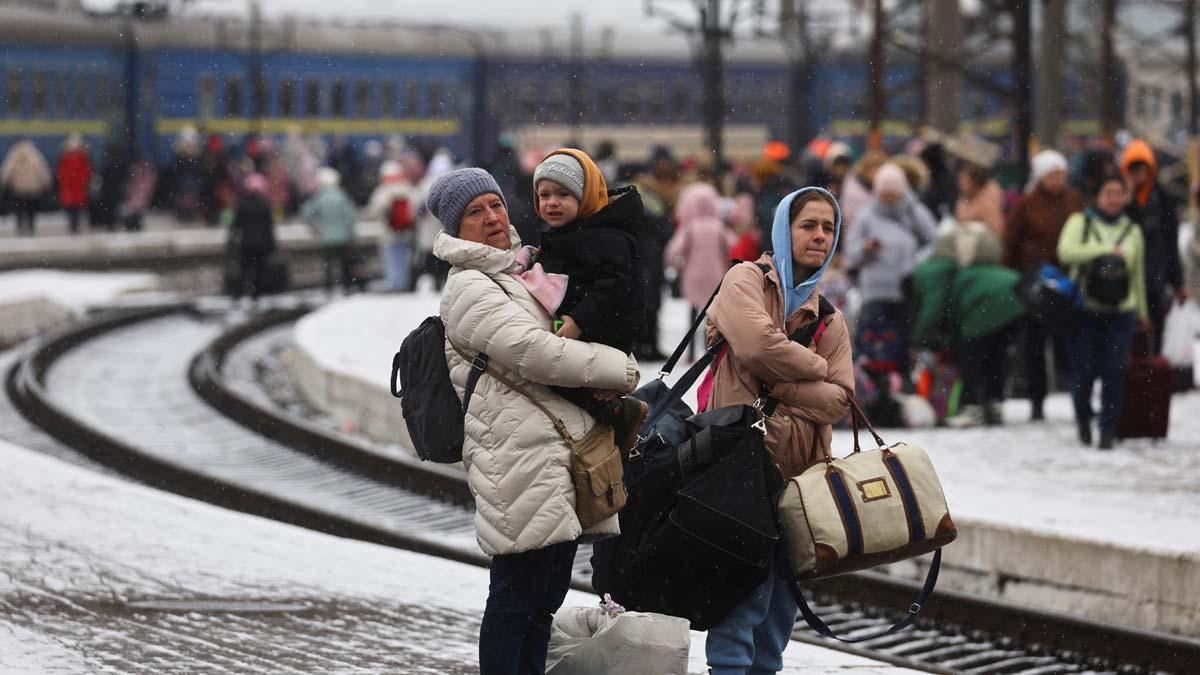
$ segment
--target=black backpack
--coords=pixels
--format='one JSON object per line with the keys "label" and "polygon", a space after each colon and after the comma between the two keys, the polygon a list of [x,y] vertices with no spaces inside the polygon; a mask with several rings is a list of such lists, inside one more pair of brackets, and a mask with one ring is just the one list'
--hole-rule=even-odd
{"label": "black backpack", "polygon": [[[1080,278],[1083,293],[1085,297],[1103,306],[1114,308],[1119,306],[1128,296],[1131,282],[1128,264],[1123,256],[1115,254],[1104,254],[1090,261],[1082,267]],[[1098,239],[1099,235],[1095,233],[1091,218],[1086,218],[1083,239],[1085,243],[1091,239],[1093,235]],[[1131,222],[1126,225],[1115,245],[1121,244],[1135,224]]]}
{"label": "black backpack", "polygon": [[[421,459],[441,463],[461,462],[464,437],[464,420],[471,397],[480,377],[486,369],[490,358],[484,353],[474,358],[461,405],[451,380],[445,356],[446,338],[444,324],[439,316],[430,316],[407,336],[393,359],[391,378],[391,394],[400,399],[403,416],[415,450]],[[402,388],[397,388],[397,377]]]}

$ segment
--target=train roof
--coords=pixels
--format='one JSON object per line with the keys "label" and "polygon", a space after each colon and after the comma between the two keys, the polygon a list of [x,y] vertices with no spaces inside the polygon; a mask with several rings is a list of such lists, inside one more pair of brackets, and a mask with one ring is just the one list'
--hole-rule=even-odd
{"label": "train roof", "polygon": [[[435,25],[389,20],[338,20],[284,17],[263,19],[259,29],[259,43],[263,50],[375,55],[430,55],[472,58],[480,54],[493,58],[522,60],[565,59],[572,54],[567,31],[559,28],[488,29],[454,25]],[[157,20],[139,20],[107,14],[91,14],[84,11],[51,11],[46,7],[1,3],[6,17],[0,24],[0,42],[11,44],[123,46],[126,26],[130,27],[137,44],[143,48],[250,49],[252,38],[252,23],[244,17],[185,14]],[[679,33],[641,28],[610,30],[601,27],[586,34],[582,51],[585,58],[609,58],[622,61],[676,62],[693,58],[688,37]],[[742,38],[727,44],[724,51],[728,63],[780,63],[787,57],[779,40]]]}

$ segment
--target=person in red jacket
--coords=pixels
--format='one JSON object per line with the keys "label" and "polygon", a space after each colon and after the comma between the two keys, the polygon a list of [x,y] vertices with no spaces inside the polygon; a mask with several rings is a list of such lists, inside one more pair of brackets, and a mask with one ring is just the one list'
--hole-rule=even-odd
{"label": "person in red jacket", "polygon": [[71,133],[65,143],[57,165],[56,172],[60,203],[67,215],[71,234],[79,233],[81,215],[87,206],[88,187],[92,174],[92,166],[81,135],[77,133]]}

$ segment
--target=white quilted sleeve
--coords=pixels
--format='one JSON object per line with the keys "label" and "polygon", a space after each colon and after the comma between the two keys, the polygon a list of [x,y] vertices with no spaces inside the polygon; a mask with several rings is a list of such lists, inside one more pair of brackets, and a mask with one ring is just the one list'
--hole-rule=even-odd
{"label": "white quilted sleeve", "polygon": [[446,325],[448,339],[463,350],[487,353],[492,361],[514,372],[524,379],[542,384],[578,388],[625,389],[627,356],[618,350],[604,345],[561,338],[550,332],[482,272],[470,270],[451,275],[445,286],[441,303],[441,316]]}

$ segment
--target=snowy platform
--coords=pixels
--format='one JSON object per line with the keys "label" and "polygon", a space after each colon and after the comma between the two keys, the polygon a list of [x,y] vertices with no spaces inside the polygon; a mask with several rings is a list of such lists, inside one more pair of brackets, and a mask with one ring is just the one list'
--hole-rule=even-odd
{"label": "snowy platform", "polygon": [[[1082,448],[1077,444],[1069,397],[1055,394],[1047,403],[1047,422],[1029,423],[1026,401],[1008,401],[1005,407],[1006,427],[964,430],[926,429],[881,431],[885,441],[918,443],[931,454],[944,484],[961,539],[947,549],[943,577],[946,586],[1117,623],[1200,636],[1200,495],[1195,486],[1200,477],[1200,392],[1174,397],[1169,438],[1157,444],[1146,441],[1124,442],[1113,453]],[[411,295],[360,296],[333,303],[298,322],[294,335],[293,372],[311,402],[338,417],[346,428],[356,428],[388,444],[406,438],[399,404],[387,391],[392,356],[408,332],[439,309],[437,295],[428,291]],[[664,347],[687,328],[688,310],[680,301],[668,301],[662,315]],[[850,432],[838,431],[834,437],[835,450],[850,451]],[[912,563],[893,567],[895,573],[915,577],[924,574]],[[642,364],[643,382],[655,376],[658,364]]]}
{"label": "snowy platform", "polygon": [[16,342],[43,331],[59,327],[79,318],[90,307],[111,304],[122,298],[128,298],[135,294],[144,295],[158,291],[160,279],[154,274],[105,272],[101,273],[71,272],[43,269],[19,270],[0,273],[0,344]]}
{"label": "snowy platform", "polygon": [[[461,675],[477,672],[477,634],[489,578],[484,569],[335,537],[221,509],[108,477],[0,441],[5,478],[0,484],[0,648],[0,673],[27,675],[208,672],[219,673],[419,673]],[[853,672],[874,675],[912,672],[843,653],[793,642],[785,655],[785,673]],[[693,632],[690,671],[703,671],[703,634]],[[587,594],[571,592],[567,605],[590,605],[595,601]]]}
{"label": "snowy platform", "polygon": [[[192,227],[184,228],[155,228],[137,232],[88,232],[78,235],[58,234],[30,237],[6,238],[0,250],[0,269],[104,262],[106,266],[153,258],[220,256],[225,252],[227,228]],[[281,251],[305,250],[316,246],[316,241],[309,226],[297,223],[277,225],[276,234]],[[375,242],[382,233],[382,224],[373,221],[357,223],[356,232],[360,244]]]}

